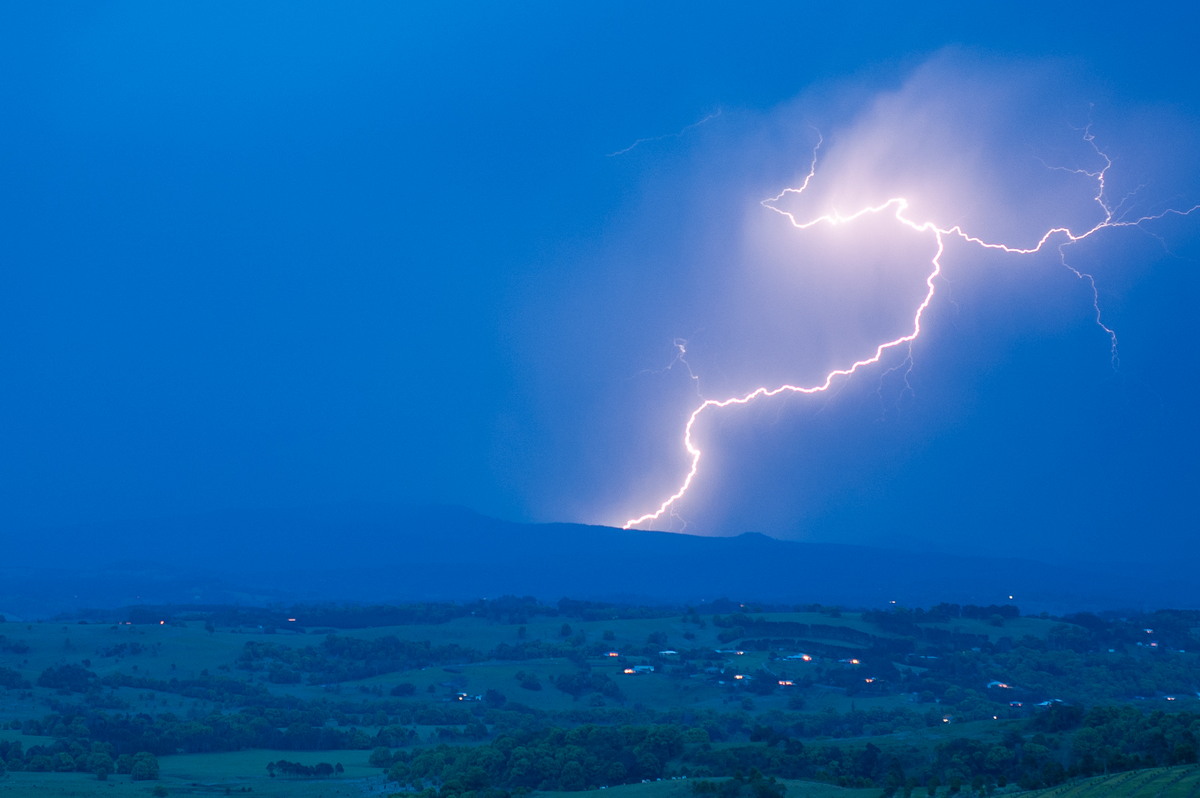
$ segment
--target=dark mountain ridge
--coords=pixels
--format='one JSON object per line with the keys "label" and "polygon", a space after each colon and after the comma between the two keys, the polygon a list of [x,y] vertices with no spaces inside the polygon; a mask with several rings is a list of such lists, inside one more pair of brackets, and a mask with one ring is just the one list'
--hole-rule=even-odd
{"label": "dark mountain ridge", "polygon": [[10,539],[0,574],[0,611],[23,617],[41,617],[78,608],[141,603],[231,603],[451,601],[510,595],[649,603],[701,603],[721,597],[776,603],[820,603],[853,606],[928,605],[944,601],[985,605],[1015,603],[1027,612],[1200,606],[1200,599],[1186,573],[1173,575],[1151,566],[1058,565],[1012,558],[985,558],[839,544],[785,541],[752,532],[735,537],[715,537],[570,524],[520,524],[493,519],[454,507],[354,507],[291,511],[233,511],[134,523],[86,525],[40,532]]}

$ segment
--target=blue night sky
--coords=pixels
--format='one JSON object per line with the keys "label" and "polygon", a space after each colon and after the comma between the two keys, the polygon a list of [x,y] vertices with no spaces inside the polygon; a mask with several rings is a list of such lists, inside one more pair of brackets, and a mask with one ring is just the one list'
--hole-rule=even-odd
{"label": "blue night sky", "polygon": [[[933,4],[681,3],[319,3],[9,2],[0,13],[0,376],[0,526],[9,531],[230,509],[361,503],[447,502],[511,520],[620,524],[674,493],[687,469],[681,429],[700,397],[726,399],[764,384],[811,383],[909,329],[932,254],[932,236],[871,222],[800,232],[759,202],[803,181],[819,135],[823,142],[812,192],[791,196],[799,216],[911,196],[914,216],[1028,247],[1050,226],[1086,229],[1103,219],[1092,177],[1104,164],[1083,131],[1111,158],[1105,197],[1122,220],[1200,204],[1200,90],[1181,4],[1118,17],[1079,3]],[[655,527],[724,536],[754,529],[776,537],[1092,560],[1197,555],[1200,424],[1196,410],[1200,213],[1102,232],[1067,250],[1068,265],[1095,276],[1104,321],[1119,337],[1119,366],[1093,314],[1091,288],[1048,251],[1018,258],[951,243],[909,367],[899,352],[819,396],[780,398],[710,417],[696,431],[706,457],[689,495]]]}

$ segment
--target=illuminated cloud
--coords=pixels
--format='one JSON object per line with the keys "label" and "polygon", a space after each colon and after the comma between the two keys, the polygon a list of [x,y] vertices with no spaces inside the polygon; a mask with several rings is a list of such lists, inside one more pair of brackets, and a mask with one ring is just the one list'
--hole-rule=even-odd
{"label": "illuminated cloud", "polygon": [[[626,526],[679,527],[685,515],[705,527],[708,517],[720,516],[719,499],[752,474],[768,484],[756,493],[802,494],[781,471],[775,485],[741,429],[731,435],[728,426],[776,425],[784,414],[800,412],[797,401],[825,401],[849,381],[869,381],[885,409],[911,394],[910,376],[926,349],[953,344],[946,324],[930,323],[928,313],[960,294],[983,289],[1000,274],[1054,269],[1074,279],[1074,312],[1092,320],[1099,336],[1115,348],[1116,335],[1104,320],[1089,262],[1103,252],[1099,238],[1145,230],[1195,212],[1194,205],[1157,206],[1149,193],[1132,192],[1096,132],[1100,125],[1054,64],[993,64],[950,52],[922,65],[898,87],[875,94],[849,114],[844,99],[820,105],[806,97],[759,121],[754,156],[795,166],[757,205],[746,205],[743,258],[715,280],[729,305],[704,351],[691,362],[708,400],[692,404],[686,419],[678,480],[625,522]],[[994,328],[1001,343],[1021,333],[1020,319]],[[993,296],[998,304],[1012,303],[1011,287],[1000,286]],[[807,463],[808,468],[838,468],[838,457]],[[804,449],[806,441],[783,439],[775,447]],[[798,170],[797,141],[802,139],[806,163]],[[847,447],[863,445],[852,431],[844,436]],[[735,196],[748,190],[744,184],[724,187]],[[724,443],[738,454],[714,457]],[[1039,286],[1031,283],[1028,301],[1036,303]],[[979,376],[967,373],[961,378],[975,384]],[[705,263],[704,273],[723,264]]]}

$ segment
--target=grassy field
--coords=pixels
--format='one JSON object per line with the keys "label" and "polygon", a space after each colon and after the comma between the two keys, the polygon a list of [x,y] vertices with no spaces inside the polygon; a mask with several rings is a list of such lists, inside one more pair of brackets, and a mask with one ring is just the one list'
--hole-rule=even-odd
{"label": "grassy field", "polygon": [[[305,762],[348,760],[346,751],[310,752],[247,751],[231,754],[164,756],[159,782],[131,782],[127,776],[113,776],[103,783],[86,774],[32,773],[11,773],[0,780],[0,795],[54,798],[144,798],[161,784],[171,796],[245,794],[273,798],[357,798],[361,796],[385,796],[391,794],[377,769],[369,768],[365,762],[343,761],[347,772],[338,778],[319,780],[268,778],[264,763],[285,757]],[[1007,794],[1020,798],[1194,798],[1200,794],[1200,765],[1160,768],[1097,777],[1041,790]],[[692,798],[691,786],[688,780],[665,780],[651,783],[614,786],[606,789],[577,792],[535,792],[532,798]],[[877,788],[853,789],[806,781],[782,780],[787,787],[787,798],[874,798],[880,793]]]}
{"label": "grassy field", "polygon": [[[0,794],[33,798],[147,798],[158,784],[163,785],[171,796],[196,796],[245,795],[272,798],[367,798],[384,798],[392,793],[376,772],[368,776],[350,775],[349,770],[344,777],[325,780],[303,780],[255,778],[212,780],[178,778],[164,774],[160,782],[130,782],[127,777],[115,776],[103,783],[82,774],[11,774],[0,781]],[[530,798],[692,798],[690,784],[687,780],[665,781],[644,784],[622,785],[600,790],[577,792],[534,792]],[[814,782],[782,780],[787,787],[787,798],[877,798],[879,789],[849,789]]]}
{"label": "grassy field", "polygon": [[[577,792],[536,792],[533,798],[692,798],[691,782],[687,780],[665,780],[643,784],[619,785],[600,790]],[[844,788],[821,783],[795,780],[778,780],[787,787],[786,798],[878,798],[879,788],[860,789]]]}
{"label": "grassy field", "polygon": [[[69,796],[148,796],[160,784],[171,795],[204,795],[251,794],[257,796],[298,796],[306,798],[387,794],[380,769],[368,766],[366,751],[302,751],[247,750],[235,752],[204,754],[185,754],[159,757],[160,777],[158,781],[133,782],[128,775],[112,775],[105,781],[99,781],[94,775],[81,773],[40,773],[10,772],[0,780],[0,795],[58,798]],[[330,779],[308,779],[270,778],[265,764],[282,759],[313,766],[319,762],[343,765],[344,773]],[[27,745],[37,744],[46,738],[16,736],[3,739],[20,739]]]}
{"label": "grassy field", "polygon": [[[1142,770],[1092,778],[1041,790],[1005,793],[1015,798],[1195,798],[1200,795],[1200,764],[1179,767]],[[585,792],[541,792],[535,794],[536,798],[691,798],[690,782],[683,780],[618,786]],[[806,781],[781,780],[787,787],[787,798],[877,798],[879,788],[853,789]]]}
{"label": "grassy field", "polygon": [[1175,767],[1147,769],[1091,778],[1046,789],[1021,793],[1019,798],[1194,798],[1200,795],[1200,765],[1186,765]]}
{"label": "grassy field", "polygon": [[[229,631],[206,632],[202,622],[193,621],[159,625],[85,624],[43,622],[28,624],[7,623],[0,626],[0,633],[13,643],[26,643],[30,649],[28,653],[2,655],[0,664],[17,670],[32,681],[46,668],[68,661],[88,660],[90,669],[102,677],[115,672],[129,672],[134,664],[139,675],[163,679],[196,677],[204,670],[216,671],[236,658],[248,639],[263,639],[263,635]],[[317,639],[302,635],[278,634],[269,636],[270,642],[300,647],[313,644]],[[127,653],[136,647],[141,646],[139,653]]]}
{"label": "grassy field", "polygon": [[101,798],[105,796],[116,798],[146,798],[154,795],[155,786],[162,785],[170,796],[208,796],[241,795],[271,798],[359,798],[363,796],[385,796],[389,794],[378,776],[368,779],[347,776],[340,778],[324,780],[257,779],[234,782],[209,783],[184,781],[164,776],[157,782],[132,782],[125,776],[114,776],[104,783],[83,774],[33,773],[14,773],[0,780],[0,794],[23,798]]}

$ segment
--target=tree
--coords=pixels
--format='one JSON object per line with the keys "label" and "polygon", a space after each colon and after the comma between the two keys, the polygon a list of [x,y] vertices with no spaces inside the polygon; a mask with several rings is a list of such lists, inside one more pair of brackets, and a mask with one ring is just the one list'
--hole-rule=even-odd
{"label": "tree", "polygon": [[100,752],[90,754],[87,761],[87,770],[96,775],[98,780],[107,780],[108,775],[114,772],[115,766],[112,758],[109,754]]}
{"label": "tree", "polygon": [[130,773],[132,780],[136,781],[147,780],[157,780],[159,777],[159,765],[157,759],[152,753],[146,752],[140,752],[134,755]]}
{"label": "tree", "polygon": [[542,689],[540,680],[537,674],[524,671],[518,671],[514,676],[522,688],[527,690],[538,691]]}
{"label": "tree", "polygon": [[44,670],[37,680],[39,686],[67,692],[86,692],[97,677],[95,673],[76,663],[70,663],[55,667],[51,667]]}
{"label": "tree", "polygon": [[52,770],[53,766],[53,761],[49,756],[42,754],[30,756],[26,763],[25,769],[34,772],[48,772]]}
{"label": "tree", "polygon": [[402,784],[407,784],[410,777],[410,769],[408,765],[402,762],[397,762],[391,766],[388,772],[387,781]]}

